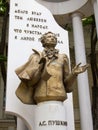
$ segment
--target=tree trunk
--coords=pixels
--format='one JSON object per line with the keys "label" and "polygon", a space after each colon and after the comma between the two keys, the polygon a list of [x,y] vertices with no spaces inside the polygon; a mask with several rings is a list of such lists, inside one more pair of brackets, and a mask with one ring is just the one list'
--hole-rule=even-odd
{"label": "tree trunk", "polygon": [[91,63],[91,67],[93,79],[92,95],[93,100],[92,105],[93,118],[93,122],[94,130],[98,130],[98,67],[97,58],[96,51],[97,37],[96,31],[95,24],[92,24],[92,28],[91,31],[92,29],[91,36],[91,60],[90,58]]}

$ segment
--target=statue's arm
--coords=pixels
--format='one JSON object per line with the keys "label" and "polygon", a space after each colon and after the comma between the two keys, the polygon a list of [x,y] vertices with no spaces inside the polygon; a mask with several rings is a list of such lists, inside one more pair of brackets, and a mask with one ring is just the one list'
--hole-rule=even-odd
{"label": "statue's arm", "polygon": [[72,92],[74,88],[73,85],[77,77],[78,76],[72,73],[70,73],[66,78],[64,81],[65,87],[67,93]]}
{"label": "statue's arm", "polygon": [[[87,69],[89,65],[87,64],[83,66],[80,66],[81,63],[80,63],[74,67],[70,73],[68,73],[68,71],[66,71],[66,65],[69,66],[69,64],[68,64],[68,60],[67,60],[67,63],[64,66],[65,69],[64,69],[65,72],[64,73],[65,76],[64,76],[65,78],[64,78],[64,85],[65,85],[66,92],[72,92],[73,91],[73,85],[79,73],[79,74],[85,72]],[[68,67],[67,67],[68,68]],[[66,73],[67,72],[67,73]]]}
{"label": "statue's arm", "polygon": [[64,71],[63,69],[64,73],[62,74],[64,74],[63,78],[64,76],[64,84],[66,92],[68,93],[73,91],[73,84],[76,79],[77,75],[70,71],[69,62],[69,60],[67,56],[65,54],[64,59]]}

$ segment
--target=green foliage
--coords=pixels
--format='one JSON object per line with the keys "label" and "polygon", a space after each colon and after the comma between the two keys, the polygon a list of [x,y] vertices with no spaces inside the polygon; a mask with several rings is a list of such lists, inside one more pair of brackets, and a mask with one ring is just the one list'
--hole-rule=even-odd
{"label": "green foliage", "polygon": [[7,0],[0,0],[0,15],[4,15],[7,10],[8,4],[6,1]]}
{"label": "green foliage", "polygon": [[5,55],[0,55],[0,62],[5,61],[7,61],[7,57],[3,56]]}
{"label": "green foliage", "polygon": [[87,17],[82,19],[83,26],[90,25],[95,23],[93,14],[92,16]]}

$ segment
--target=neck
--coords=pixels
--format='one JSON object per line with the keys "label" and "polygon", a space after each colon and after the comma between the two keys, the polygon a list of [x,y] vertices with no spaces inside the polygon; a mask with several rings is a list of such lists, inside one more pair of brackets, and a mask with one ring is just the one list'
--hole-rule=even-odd
{"label": "neck", "polygon": [[46,57],[49,59],[53,59],[52,58],[54,59],[58,57],[59,50],[58,50],[54,48],[45,48],[43,52],[43,53],[45,56]]}
{"label": "neck", "polygon": [[45,47],[46,50],[55,50],[55,47]]}

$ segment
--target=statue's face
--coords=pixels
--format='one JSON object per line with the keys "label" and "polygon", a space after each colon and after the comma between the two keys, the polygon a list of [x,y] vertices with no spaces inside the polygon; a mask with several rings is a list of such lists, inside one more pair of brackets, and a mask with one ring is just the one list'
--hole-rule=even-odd
{"label": "statue's face", "polygon": [[57,39],[54,34],[50,33],[48,33],[45,38],[44,41],[46,46],[51,46],[55,47],[57,43]]}

